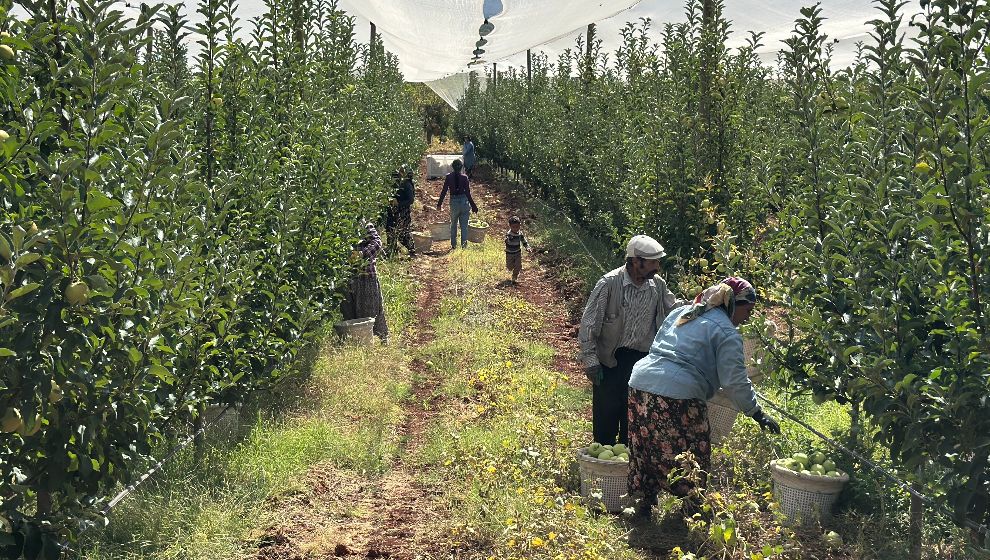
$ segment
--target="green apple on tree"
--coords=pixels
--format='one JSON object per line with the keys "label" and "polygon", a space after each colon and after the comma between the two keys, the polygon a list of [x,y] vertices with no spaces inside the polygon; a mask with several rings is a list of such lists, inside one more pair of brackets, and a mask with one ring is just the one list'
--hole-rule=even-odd
{"label": "green apple on tree", "polygon": [[83,305],[89,300],[89,287],[85,282],[77,281],[68,286],[65,291],[65,298],[68,303],[74,306]]}
{"label": "green apple on tree", "polygon": [[0,420],[0,429],[7,433],[11,433],[20,429],[23,424],[23,419],[21,413],[17,408],[10,407],[5,410],[4,416]]}
{"label": "green apple on tree", "polygon": [[61,388],[57,383],[53,381],[51,387],[48,397],[49,402],[53,404],[60,402],[64,396],[63,390]]}

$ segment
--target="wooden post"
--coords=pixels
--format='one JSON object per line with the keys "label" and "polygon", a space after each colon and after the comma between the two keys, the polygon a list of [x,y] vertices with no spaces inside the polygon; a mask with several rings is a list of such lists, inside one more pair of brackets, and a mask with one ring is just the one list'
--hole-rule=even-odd
{"label": "wooden post", "polygon": [[591,80],[594,75],[593,45],[595,40],[596,26],[594,23],[588,24],[586,42],[586,64],[587,80]]}
{"label": "wooden post", "polygon": [[497,87],[497,77],[498,79],[497,63],[493,63],[492,84],[492,88]]}
{"label": "wooden post", "polygon": [[377,32],[376,25],[373,21],[370,24],[370,30],[369,53],[374,56],[376,46],[377,38]]}
{"label": "wooden post", "polygon": [[531,87],[532,73],[532,61],[531,50],[527,49],[527,85]]}

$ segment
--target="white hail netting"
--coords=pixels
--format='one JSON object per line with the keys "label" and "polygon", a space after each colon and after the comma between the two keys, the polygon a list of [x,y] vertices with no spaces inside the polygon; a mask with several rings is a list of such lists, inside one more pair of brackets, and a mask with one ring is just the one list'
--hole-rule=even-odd
{"label": "white hail netting", "polygon": [[[626,0],[604,1],[570,0],[341,0],[341,7],[363,20],[375,21],[387,49],[399,57],[401,67],[408,80],[425,82],[446,101],[455,107],[466,86],[468,77],[466,64],[472,60],[480,26],[487,14],[495,28],[486,38],[485,52],[481,58],[488,64],[525,65],[524,50],[539,47],[553,58],[563,49],[573,46],[573,38],[589,23],[597,23],[597,34],[606,52],[613,53],[621,41],[620,30],[627,22],[649,17],[653,22],[653,37],[659,41],[663,23],[684,21],[685,0]],[[814,4],[811,0],[726,0],[723,14],[732,24],[729,47],[742,46],[749,31],[765,32],[760,52],[765,62],[772,64],[782,45],[781,41],[791,35],[802,6]],[[834,45],[833,68],[843,68],[855,58],[857,41],[869,42],[867,21],[881,16],[873,3],[866,0],[820,0],[824,22],[823,31],[838,42]],[[909,17],[920,10],[919,0],[907,0],[903,13]],[[914,32],[905,24],[902,30],[910,35]],[[484,76],[481,65],[471,66]],[[241,0],[248,4],[259,0]]]}
{"label": "white hail netting", "polygon": [[[341,0],[340,8],[375,23],[386,49],[397,56],[406,79],[413,82],[426,82],[451,103],[462,92],[467,77],[453,78],[453,83],[431,83],[469,70],[482,64],[467,66],[474,60],[496,62],[531,48],[570,34],[592,23],[609,18],[637,4],[640,0]],[[480,47],[476,44],[481,38],[479,29],[487,18],[494,27],[483,39],[488,42]],[[475,49],[485,50],[476,57]]]}

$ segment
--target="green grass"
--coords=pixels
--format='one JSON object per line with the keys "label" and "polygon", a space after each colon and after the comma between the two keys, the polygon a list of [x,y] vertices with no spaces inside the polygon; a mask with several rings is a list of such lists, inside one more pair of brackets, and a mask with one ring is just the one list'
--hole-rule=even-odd
{"label": "green grass", "polygon": [[[235,443],[219,434],[208,438],[205,457],[195,464],[191,449],[183,453],[130,498],[114,509],[108,528],[89,535],[80,557],[90,560],[170,559],[208,560],[242,558],[251,550],[253,538],[275,519],[267,501],[306,489],[305,475],[313,466],[324,464],[370,474],[381,473],[392,464],[399,449],[395,427],[403,420],[403,403],[409,398],[412,379],[401,337],[393,336],[391,345],[370,351],[362,347],[327,344],[310,370],[294,375],[298,385],[285,387],[285,393],[264,398],[270,402],[295,401],[288,407],[276,405],[260,410],[241,428],[246,437]],[[415,284],[401,264],[383,262],[381,269],[388,316],[393,333],[408,332],[414,317]]]}

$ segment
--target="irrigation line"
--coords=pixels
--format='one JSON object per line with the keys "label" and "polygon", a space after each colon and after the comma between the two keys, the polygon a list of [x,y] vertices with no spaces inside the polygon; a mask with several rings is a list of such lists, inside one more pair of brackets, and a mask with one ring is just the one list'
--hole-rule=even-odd
{"label": "irrigation line", "polygon": [[204,424],[201,428],[181,442],[176,446],[144,474],[121,491],[102,508],[100,512],[102,516],[107,516],[113,508],[125,499],[159,470],[167,463],[198,437],[203,434],[225,416],[227,412],[231,409],[233,405],[227,405],[216,417],[209,422]]}
{"label": "irrigation line", "polygon": [[[112,498],[99,512],[103,517],[107,517],[115,507],[132,493],[184,449],[199,436],[204,434],[220,421],[234,405],[228,404],[216,417],[206,423],[198,430],[179,443],[174,447],[154,465],[139,478],[133,482]],[[285,376],[272,386],[270,390],[278,389],[291,376]],[[289,358],[283,357],[274,369],[276,370],[284,366]],[[90,524],[83,527],[79,532],[80,536],[88,531],[94,525]],[[63,549],[68,550],[67,545],[63,545]]]}
{"label": "irrigation line", "polygon": [[[877,464],[820,432],[805,422],[788,412],[784,408],[757,391],[756,395],[772,409],[784,417],[796,423],[841,452],[860,461],[892,482],[901,489],[935,509],[940,509],[952,518],[956,517],[944,504],[940,504],[916,490],[908,483]],[[558,215],[563,215],[574,235],[590,259],[604,272],[606,268],[600,264],[585,244],[571,223],[571,219],[561,212],[557,211]],[[965,518],[961,524],[967,528],[978,532],[982,535],[990,535],[990,528],[985,524],[980,524]],[[530,197],[529,200],[539,202],[546,210],[554,211],[554,209],[540,199]]]}

